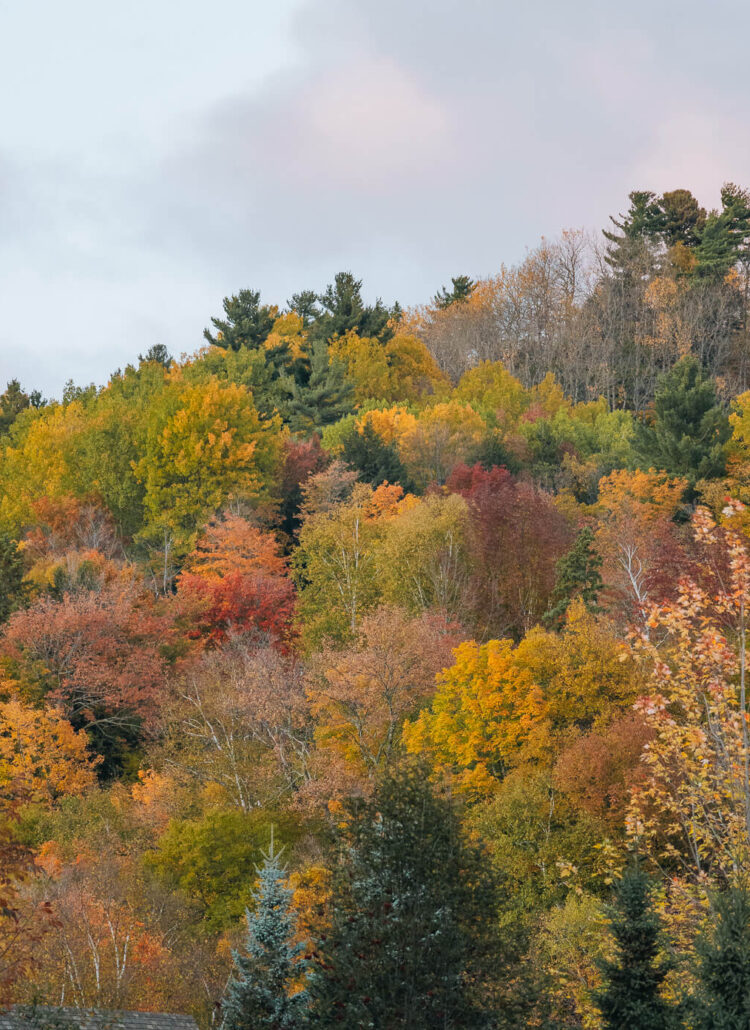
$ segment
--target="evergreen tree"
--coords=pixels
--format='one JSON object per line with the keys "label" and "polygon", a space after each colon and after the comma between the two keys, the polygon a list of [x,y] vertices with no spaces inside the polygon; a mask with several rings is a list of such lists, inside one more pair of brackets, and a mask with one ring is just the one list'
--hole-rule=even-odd
{"label": "evergreen tree", "polygon": [[722,281],[738,262],[747,262],[750,258],[750,193],[728,182],[721,190],[722,208],[721,213],[714,211],[708,216],[695,252],[697,260],[695,275],[700,279]]}
{"label": "evergreen tree", "polygon": [[668,963],[659,961],[661,946],[660,922],[653,908],[649,880],[638,868],[627,871],[617,890],[611,925],[618,954],[615,961],[602,961],[603,986],[594,999],[601,1013],[605,1030],[670,1030],[680,1025],[677,1010],[661,996],[661,988],[669,968]]}
{"label": "evergreen tree", "polygon": [[30,395],[25,392],[17,379],[12,379],[7,384],[6,390],[0,396],[0,436],[8,432],[14,421],[21,412],[30,407],[39,408],[43,403],[41,396],[38,391],[33,391]]}
{"label": "evergreen tree", "polygon": [[318,294],[310,290],[306,290],[293,294],[292,298],[287,302],[289,310],[297,314],[302,320],[303,328],[307,329],[319,316],[321,312],[318,306]]}
{"label": "evergreen tree", "polygon": [[452,289],[449,290],[443,286],[434,297],[433,301],[436,306],[443,309],[448,307],[455,303],[459,303],[464,302],[469,299],[476,285],[473,279],[465,275],[460,275],[451,279],[452,285]]}
{"label": "evergreen tree", "polygon": [[750,1030],[750,896],[745,888],[732,888],[716,898],[712,934],[700,936],[697,942],[699,988],[697,996],[695,1030]]}
{"label": "evergreen tree", "polygon": [[166,346],[160,343],[151,346],[145,355],[139,355],[139,362],[144,363],[155,362],[167,369],[171,367],[173,360]]}
{"label": "evergreen tree", "polygon": [[551,600],[551,608],[544,616],[544,620],[548,625],[561,626],[572,599],[580,597],[589,612],[596,614],[602,611],[597,603],[598,596],[603,586],[600,570],[603,558],[595,551],[593,530],[587,526],[581,530],[571,550],[560,558],[556,566],[556,581]]}
{"label": "evergreen tree", "polygon": [[722,476],[725,468],[725,448],[731,434],[731,428],[727,414],[717,398],[714,380],[703,373],[697,358],[688,355],[675,365],[661,380],[655,395],[652,421],[637,423],[635,445],[645,467],[654,467],[674,475],[684,476],[693,484],[699,479]]}
{"label": "evergreen tree", "polygon": [[244,954],[234,951],[235,974],[228,986],[222,1007],[223,1015],[222,1030],[298,1030],[307,1025],[308,996],[306,990],[294,990],[300,978],[307,973],[307,962],[303,957],[304,945],[294,942],[296,931],[296,917],[291,907],[292,891],[284,882],[285,870],[280,863],[280,851],[274,851],[273,839],[259,871],[259,885],[254,894],[255,909],[246,911],[247,929]]}
{"label": "evergreen tree", "polygon": [[331,928],[316,950],[309,989],[313,1000],[313,1026],[358,1028],[373,1027],[414,1030],[462,1030],[487,1024],[473,996],[473,981],[494,907],[482,856],[463,840],[457,814],[450,801],[434,796],[424,767],[392,771],[379,785],[373,800],[350,805],[348,830],[334,884]]}
{"label": "evergreen tree", "polygon": [[212,345],[237,351],[243,348],[255,349],[261,346],[271,331],[277,313],[275,307],[260,304],[260,292],[244,289],[237,294],[223,299],[224,319],[211,318],[211,322],[216,332],[214,336],[209,329],[204,329],[204,337]]}
{"label": "evergreen tree", "polygon": [[665,241],[668,246],[680,243],[693,248],[699,240],[706,221],[706,212],[688,189],[677,189],[663,194],[660,200],[660,206],[664,216],[662,229]]}
{"label": "evergreen tree", "polygon": [[362,337],[380,338],[384,343],[393,335],[388,323],[398,312],[398,308],[388,309],[379,298],[373,306],[365,305],[361,295],[362,281],[356,279],[349,271],[336,274],[334,282],[317,298],[321,306],[322,310],[310,327],[310,336],[312,340],[329,340],[335,336],[353,331]]}
{"label": "evergreen tree", "polygon": [[394,444],[388,443],[375,431],[370,423],[366,422],[361,430],[354,428],[344,440],[342,457],[345,462],[358,471],[360,480],[377,486],[386,481],[392,484],[398,483],[407,491],[413,488],[411,480],[401,460]]}
{"label": "evergreen tree", "polygon": [[353,410],[354,400],[354,385],[347,379],[344,364],[329,358],[327,344],[323,339],[313,343],[308,368],[298,362],[294,377],[287,377],[286,384],[290,399],[288,405],[291,427],[296,430],[311,430],[335,422]]}
{"label": "evergreen tree", "polygon": [[17,544],[6,534],[0,533],[0,624],[6,621],[12,612],[22,604],[26,592],[24,580],[24,566],[22,556]]}
{"label": "evergreen tree", "polygon": [[603,235],[608,242],[605,259],[616,275],[638,275],[640,271],[651,263],[653,244],[660,239],[665,228],[666,217],[659,201],[651,191],[634,191],[629,194],[630,206],[626,214],[618,219],[610,215],[610,220],[617,231],[603,230]]}

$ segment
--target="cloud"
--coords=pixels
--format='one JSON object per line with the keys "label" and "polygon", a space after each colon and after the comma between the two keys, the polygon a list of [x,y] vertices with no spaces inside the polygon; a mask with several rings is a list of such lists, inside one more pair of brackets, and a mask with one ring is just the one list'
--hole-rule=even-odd
{"label": "cloud", "polygon": [[[212,22],[196,2],[210,63],[191,74],[197,46],[169,48],[170,89],[153,61],[145,85],[120,71],[107,77],[107,104],[97,106],[97,133],[112,110],[111,133],[87,140],[79,125],[74,149],[41,155],[33,148],[0,158],[4,324],[0,331],[0,373],[18,361],[5,348],[18,338],[37,355],[36,367],[52,380],[98,378],[158,340],[179,352],[200,345],[202,329],[226,293],[251,285],[279,303],[300,288],[321,288],[343,267],[363,277],[367,294],[410,303],[423,299],[457,273],[484,274],[523,257],[526,247],[571,225],[596,229],[625,207],[630,189],[690,187],[711,207],[725,178],[750,184],[750,146],[743,128],[750,89],[743,70],[750,9],[736,0],[718,0],[708,8],[697,0],[554,3],[550,0],[378,0],[286,0],[285,43],[274,29],[275,67],[253,75],[260,44],[240,0],[221,0],[221,17]],[[128,59],[112,62],[120,70],[133,67],[132,38]],[[721,47],[706,43],[721,25]],[[32,107],[38,119],[43,108],[38,90]],[[34,139],[46,138],[40,121]]]}

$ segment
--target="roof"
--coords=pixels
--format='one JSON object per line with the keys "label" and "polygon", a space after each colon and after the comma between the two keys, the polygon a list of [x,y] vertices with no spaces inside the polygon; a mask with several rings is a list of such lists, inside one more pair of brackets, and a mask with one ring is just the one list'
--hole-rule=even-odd
{"label": "roof", "polygon": [[0,1013],[0,1030],[197,1030],[197,1025],[192,1017],[184,1015],[133,1011],[111,1011],[105,1010],[42,1006],[17,1006]]}

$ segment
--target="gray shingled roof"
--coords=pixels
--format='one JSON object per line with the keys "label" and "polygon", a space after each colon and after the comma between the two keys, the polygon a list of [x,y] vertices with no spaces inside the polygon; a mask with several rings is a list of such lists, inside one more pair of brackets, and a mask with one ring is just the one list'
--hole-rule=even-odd
{"label": "gray shingled roof", "polygon": [[0,1011],[0,1030],[198,1030],[193,1018],[185,1015],[143,1012],[114,1011],[60,1007],[36,1006],[15,1006],[7,1011]]}

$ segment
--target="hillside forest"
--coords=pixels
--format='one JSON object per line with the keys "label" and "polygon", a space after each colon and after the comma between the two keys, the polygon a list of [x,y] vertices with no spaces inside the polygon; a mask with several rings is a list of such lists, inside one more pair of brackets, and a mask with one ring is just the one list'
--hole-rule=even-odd
{"label": "hillside forest", "polygon": [[156,343],[101,387],[70,382],[56,401],[13,379],[0,397],[0,1002],[192,1013],[203,1028],[587,1028],[748,1027],[750,1004],[750,729],[746,689],[750,596],[750,191],[726,183],[718,210],[705,211],[689,191],[633,192],[601,235],[569,230],[485,279],[459,274],[418,307],[366,300],[353,273],[273,304],[251,287],[229,296],[191,352],[178,358]]}

